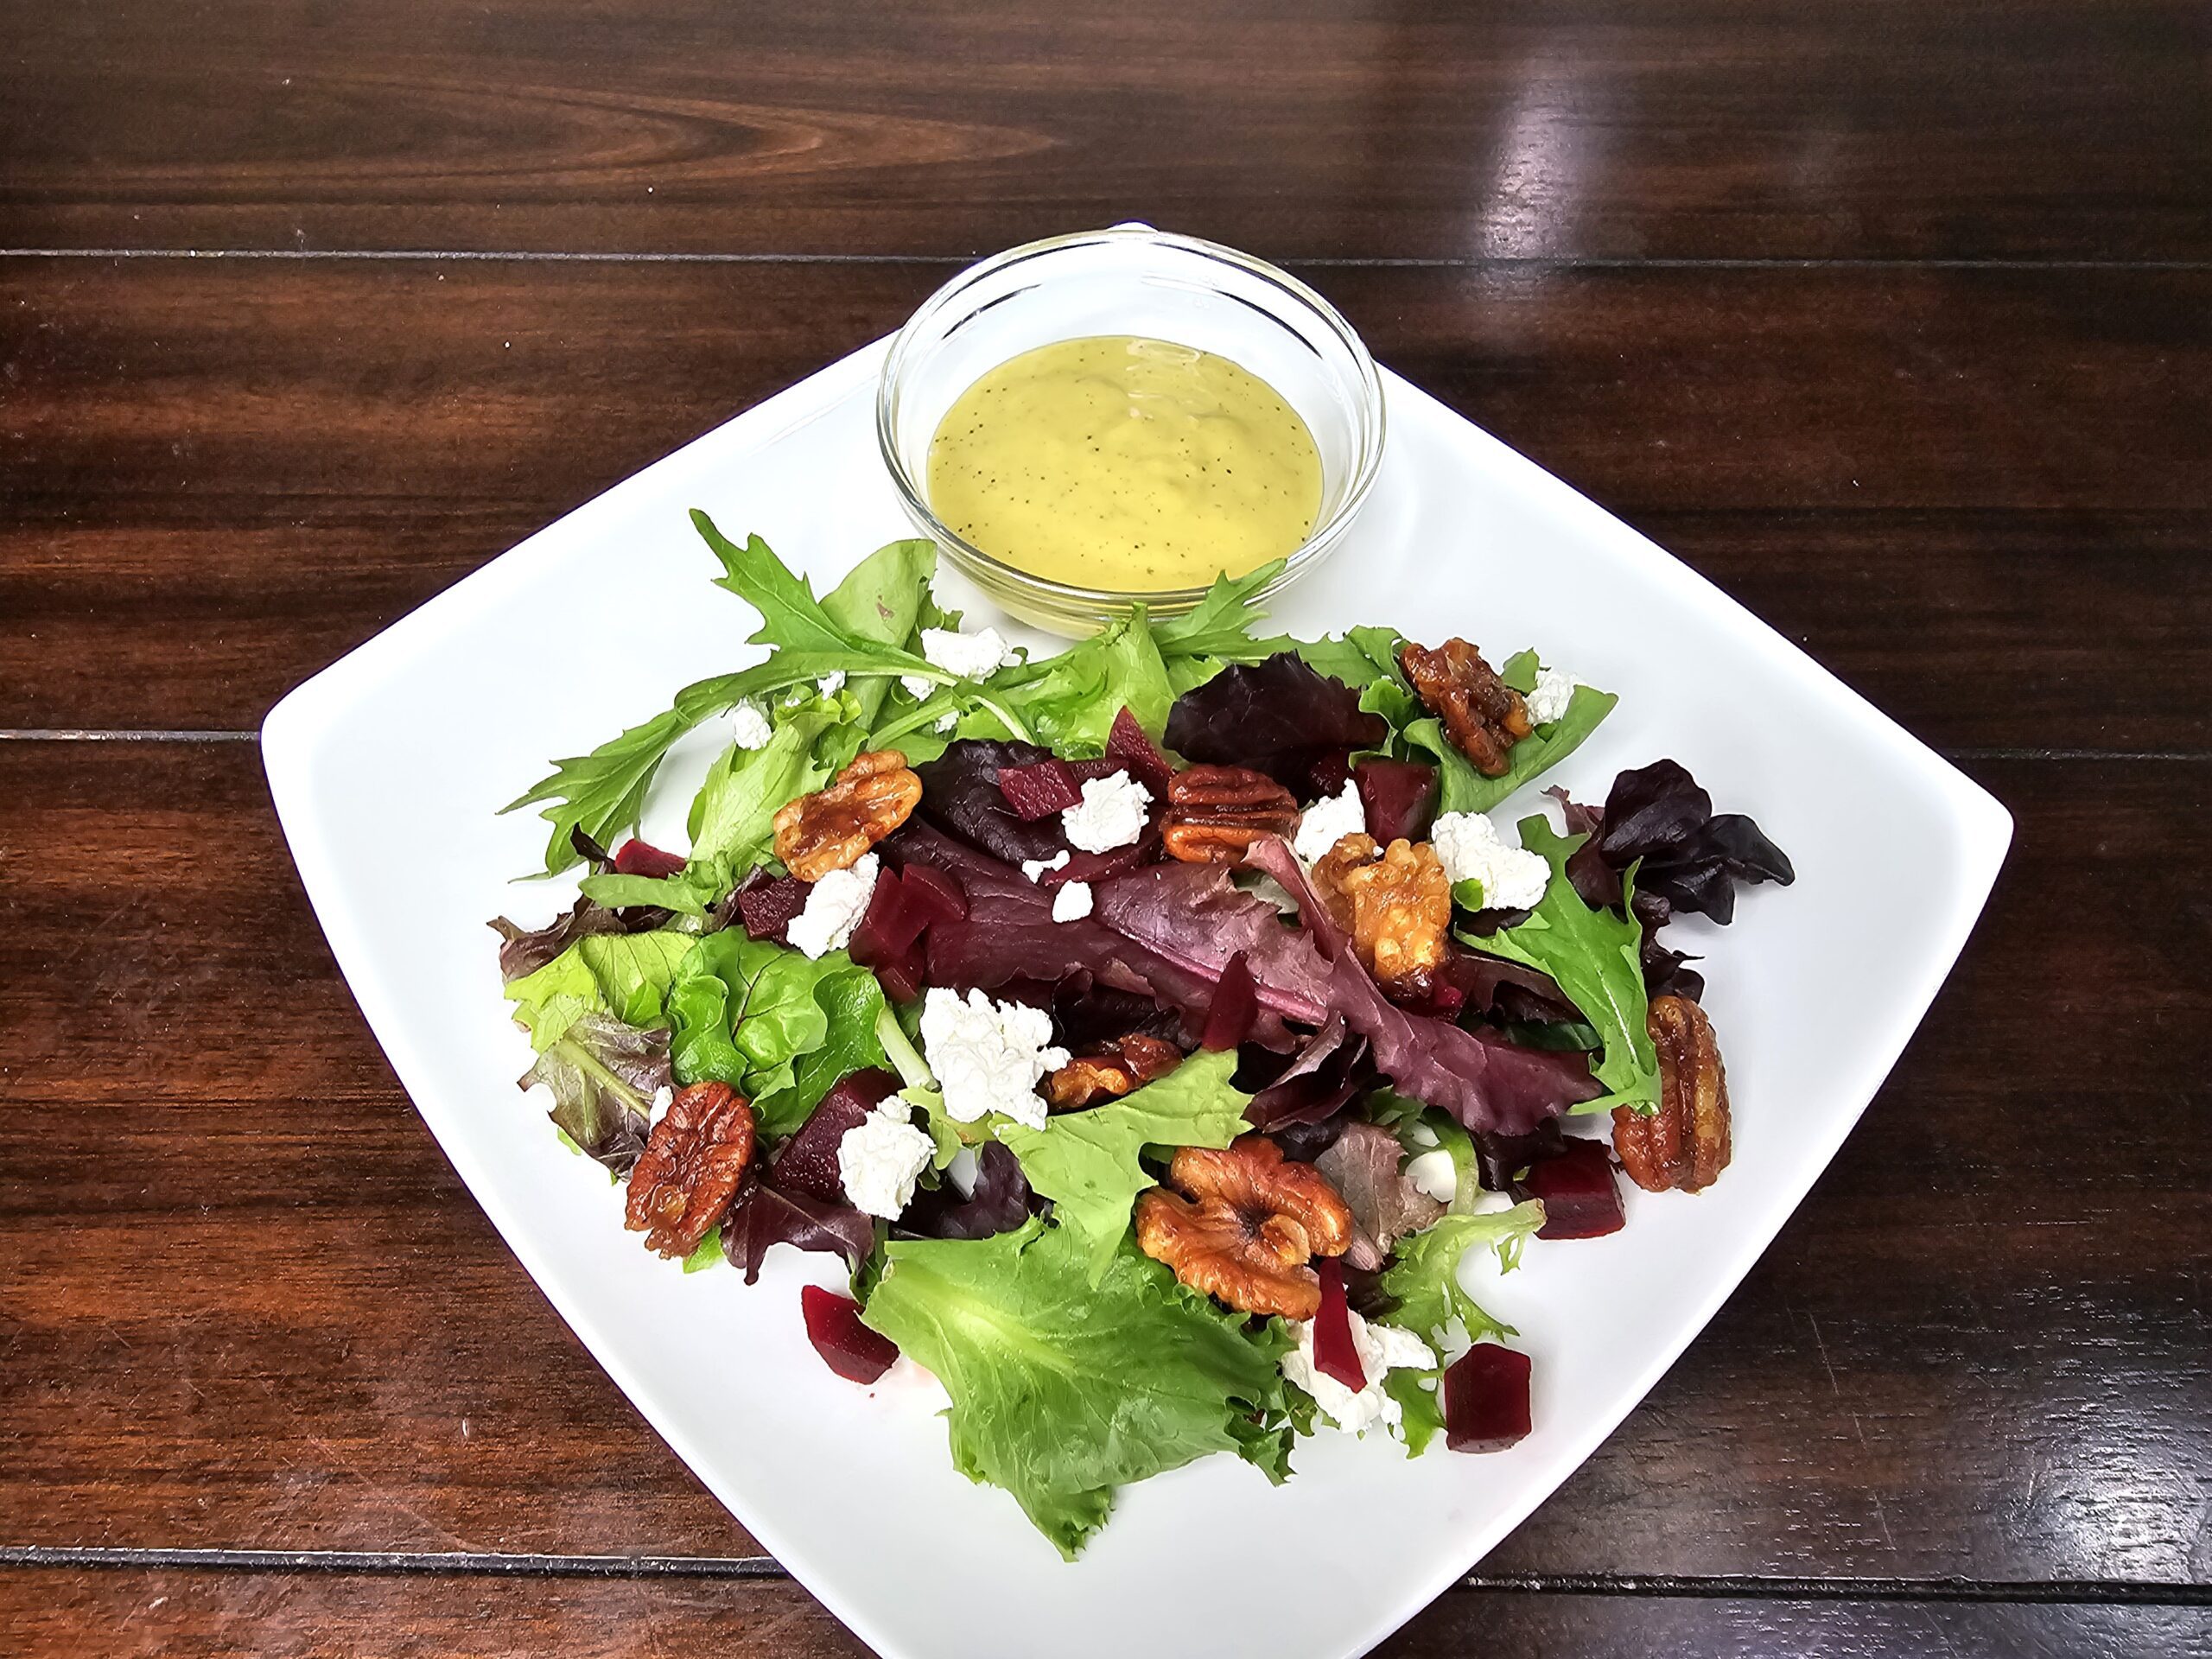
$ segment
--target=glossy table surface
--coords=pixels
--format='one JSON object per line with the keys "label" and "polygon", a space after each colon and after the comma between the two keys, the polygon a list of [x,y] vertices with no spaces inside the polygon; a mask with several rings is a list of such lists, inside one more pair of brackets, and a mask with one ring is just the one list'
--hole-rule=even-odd
{"label": "glossy table surface", "polygon": [[2018,818],[2016,849],[1967,957],[1859,1132],[1740,1292],[1624,1428],[1501,1548],[1381,1651],[1421,1654],[2170,1655],[2212,1649],[2212,86],[2203,7],[2165,0],[1504,0],[1481,7],[1141,0],[1121,6],[556,1],[0,8],[0,1650],[33,1654],[844,1654],[860,1651],[645,1429],[501,1247],[393,1083],[331,963],[270,817],[252,733],[283,690],[524,535],[753,401],[889,328],[962,261],[1035,234],[1138,217],[1286,261],[1336,299],[1382,358],[1681,554],[1993,790]]}

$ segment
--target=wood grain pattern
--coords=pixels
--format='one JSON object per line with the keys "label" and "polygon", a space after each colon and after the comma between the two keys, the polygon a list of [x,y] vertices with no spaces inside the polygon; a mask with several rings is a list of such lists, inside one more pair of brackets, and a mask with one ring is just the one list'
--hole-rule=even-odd
{"label": "wood grain pattern", "polygon": [[[325,955],[266,809],[251,745],[0,743],[0,798],[10,803],[0,877],[0,1006],[9,1009],[6,1117],[18,1147],[0,1181],[0,1543],[747,1555],[757,1548],[654,1440],[508,1257],[395,1088]],[[2019,816],[2019,842],[1977,944],[1838,1162],[1713,1326],[1611,1442],[1485,1564],[1497,1572],[2212,1580],[2212,1384],[2204,1364],[2202,1222],[2212,1184],[2196,1042],[2212,1020],[2197,873],[2212,850],[2212,765],[1999,762],[1974,770]],[[2054,945],[2053,908],[2077,920]]]}
{"label": "wood grain pattern", "polygon": [[[627,1659],[639,1654],[709,1652],[734,1659],[847,1659],[869,1651],[795,1586],[782,1585],[155,1570],[0,1573],[0,1621],[22,1659],[54,1659],[96,1649],[109,1659],[261,1659],[270,1654],[380,1659]],[[1655,1650],[1696,1654],[1703,1659],[1766,1659],[1776,1654],[1860,1655],[1944,1653],[1948,1659],[2144,1659],[2200,1652],[2212,1637],[2212,1612],[2201,1608],[1897,1602],[1833,1603],[1745,1597],[1678,1599],[1463,1590],[1448,1593],[1374,1650],[1376,1659],[1443,1659],[1478,1652],[1503,1658],[1572,1654],[1578,1659],[1646,1659]]]}
{"label": "wood grain pattern", "polygon": [[2202,13],[2185,0],[2018,0],[1959,8],[1904,0],[1828,0],[1751,10],[1719,0],[1510,0],[1478,6],[1319,0],[1144,0],[1103,10],[938,0],[887,7],[505,0],[457,9],[429,0],[277,9],[226,0],[182,12],[154,0],[78,10],[10,0],[0,70],[0,225],[14,247],[435,248],[974,254],[1041,234],[1140,216],[1284,257],[2016,257],[2201,259],[2212,252]]}
{"label": "wood grain pattern", "polygon": [[[2212,750],[2212,699],[2175,693],[2212,680],[2212,479],[2201,461],[2212,373],[2212,272],[1815,270],[1317,272],[1385,360],[1670,546],[1927,739],[1949,747]],[[942,273],[931,266],[0,261],[0,308],[27,323],[0,337],[0,727],[251,728],[280,692],[532,530],[744,406],[897,324]]]}

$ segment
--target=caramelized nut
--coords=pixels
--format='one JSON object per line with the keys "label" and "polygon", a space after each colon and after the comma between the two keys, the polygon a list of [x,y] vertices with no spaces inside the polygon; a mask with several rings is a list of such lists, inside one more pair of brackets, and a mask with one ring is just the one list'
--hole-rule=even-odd
{"label": "caramelized nut", "polygon": [[1135,1211],[1136,1242],[1144,1252],[1168,1266],[1183,1283],[1248,1313],[1310,1319],[1319,1306],[1319,1284],[1310,1259],[1342,1255],[1355,1236],[1351,1212],[1325,1179],[1311,1165],[1285,1161],[1279,1146],[1264,1135],[1248,1134],[1224,1150],[1185,1147],[1176,1152],[1166,1177],[1170,1185],[1149,1189],[1140,1197]]}
{"label": "caramelized nut", "polygon": [[919,802],[923,785],[899,751],[889,750],[860,753],[827,787],[785,804],[773,818],[775,854],[797,879],[811,882],[856,863],[875,844],[903,824]]}
{"label": "caramelized nut", "polygon": [[655,1127],[630,1176],[626,1217],[628,1230],[647,1231],[647,1246],[667,1257],[686,1257],[728,1211],[749,1164],[754,1147],[754,1116],[748,1103],[726,1084],[710,1081],[693,1084],[676,1095],[665,1116]]}
{"label": "caramelized nut", "polygon": [[1173,1044],[1156,1037],[1134,1033],[1100,1046],[1091,1052],[1077,1056],[1045,1079],[1045,1095],[1052,1111],[1073,1110],[1125,1095],[1173,1071],[1183,1058],[1182,1052]]}
{"label": "caramelized nut", "polygon": [[1423,703],[1440,717],[1450,739],[1484,777],[1503,777],[1510,768],[1510,752],[1514,743],[1531,734],[1533,728],[1522,696],[1503,684],[1474,645],[1456,637],[1433,650],[1409,642],[1401,648],[1400,663]]}
{"label": "caramelized nut", "polygon": [[1646,1024],[1657,1052],[1662,1096],[1656,1111],[1642,1116],[1625,1107],[1614,1109],[1614,1146],[1624,1167],[1639,1186],[1656,1192],[1676,1188],[1694,1192],[1710,1185],[1727,1165],[1732,1154],[1730,1114],[1725,1072],[1711,1023],[1699,1005],[1685,998],[1664,995],[1651,999]]}
{"label": "caramelized nut", "polygon": [[1163,842],[1171,857],[1187,862],[1232,862],[1241,858],[1257,837],[1266,834],[1287,836],[1294,833],[1300,815],[1296,801],[1287,790],[1262,773],[1243,767],[1199,765],[1175,773],[1169,788],[1169,806],[1162,820]]}
{"label": "caramelized nut", "polygon": [[1447,958],[1451,904],[1449,882],[1433,846],[1396,839],[1378,857],[1373,839],[1363,834],[1344,836],[1313,868],[1313,883],[1334,919],[1352,934],[1355,950],[1379,982],[1391,989],[1417,994]]}

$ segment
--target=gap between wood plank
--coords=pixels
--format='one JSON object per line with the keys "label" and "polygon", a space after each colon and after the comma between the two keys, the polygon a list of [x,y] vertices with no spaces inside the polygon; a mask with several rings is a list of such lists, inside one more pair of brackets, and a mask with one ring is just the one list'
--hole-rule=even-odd
{"label": "gap between wood plank", "polygon": [[[471,1575],[541,1578],[746,1580],[785,1581],[791,1576],[772,1558],[576,1555],[530,1554],[46,1546],[0,1546],[0,1569],[188,1570],[242,1572],[318,1572],[385,1575]],[[1656,1597],[1692,1599],[1828,1600],[2212,1606],[2212,1586],[2103,1580],[2008,1581],[1865,1577],[1824,1579],[1757,1575],[1472,1574],[1458,1580],[1457,1589],[1535,1594]]]}
{"label": "gap between wood plank", "polygon": [[[0,258],[194,260],[486,262],[601,264],[899,265],[962,267],[991,256],[992,249],[951,254],[719,251],[214,248],[0,248]],[[1809,270],[2183,272],[2212,270],[2212,261],[2096,259],[2093,258],[1769,257],[1747,257],[1477,256],[1458,257],[1369,257],[1285,255],[1278,263],[1305,268],[1383,268],[1423,270]]]}

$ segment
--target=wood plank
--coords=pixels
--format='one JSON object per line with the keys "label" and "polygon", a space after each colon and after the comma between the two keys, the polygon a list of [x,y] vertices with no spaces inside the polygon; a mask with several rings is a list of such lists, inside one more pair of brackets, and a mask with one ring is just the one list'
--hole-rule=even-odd
{"label": "wood plank", "polygon": [[[757,1548],[654,1440],[511,1261],[394,1086],[329,963],[269,817],[251,745],[0,743],[0,798],[10,802],[0,891],[0,1004],[10,1014],[0,1085],[16,1152],[0,1173],[0,1544],[513,1551],[747,1556]],[[2212,1184],[2199,1046],[2212,1020],[2198,875],[2212,850],[2212,765],[2003,762],[1974,767],[2019,818],[2013,859],[1968,957],[1859,1131],[1751,1277],[1643,1408],[1488,1564],[1497,1572],[2105,1579],[2202,1584],[2211,1578],[2212,1383],[2202,1309],[2202,1218]]]}
{"label": "wood plank", "polygon": [[[709,1652],[741,1659],[819,1659],[869,1652],[796,1585],[689,1580],[534,1579],[118,1569],[0,1572],[0,1619],[23,1659],[55,1659],[94,1651],[115,1659],[257,1659],[270,1654],[454,1659],[627,1659],[634,1654]],[[2212,1636],[2212,1611],[2195,1607],[2050,1605],[1945,1601],[1799,1601],[1753,1596],[1680,1599],[1462,1590],[1449,1592],[1374,1650],[1378,1659],[1436,1659],[1477,1651],[1501,1656],[1573,1654],[1579,1659],[1643,1659],[1656,1649],[1733,1659],[1790,1653],[1906,1659],[1940,1650],[1951,1659],[2159,1659],[2202,1652]],[[979,1640],[988,1638],[988,1610],[979,1610]]]}
{"label": "wood plank", "polygon": [[1833,0],[1752,12],[1723,0],[1509,0],[1473,8],[1314,0],[1140,0],[1105,10],[931,1],[885,9],[667,0],[619,8],[512,0],[457,10],[427,0],[282,9],[225,0],[183,14],[156,0],[81,10],[10,0],[0,74],[0,218],[9,246],[644,250],[969,255],[1052,232],[1141,217],[1277,257],[2042,257],[2201,259],[2212,251],[2201,13],[2186,0],[2021,0],[1945,9],[1911,0]]}
{"label": "wood plank", "polygon": [[[2212,377],[2212,272],[1796,269],[1472,272],[1361,268],[1318,273],[1386,360],[1675,550],[1918,732],[1948,747],[2212,748],[2212,482],[2199,453]],[[0,452],[0,727],[251,728],[282,690],[537,527],[778,387],[897,324],[942,272],[928,267],[381,262],[63,261],[0,260],[0,315],[16,316]]]}

